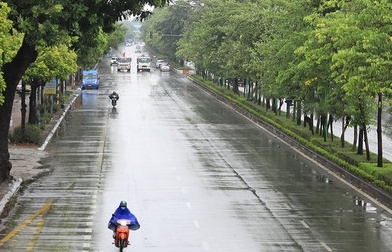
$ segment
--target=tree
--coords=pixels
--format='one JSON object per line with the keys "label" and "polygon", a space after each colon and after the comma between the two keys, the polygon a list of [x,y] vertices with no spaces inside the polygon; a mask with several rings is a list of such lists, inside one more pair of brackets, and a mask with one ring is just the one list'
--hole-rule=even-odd
{"label": "tree", "polygon": [[106,35],[100,26],[95,35],[95,36],[90,39],[94,43],[90,46],[83,45],[83,47],[78,49],[75,48],[75,50],[78,55],[78,64],[80,67],[88,69],[88,68],[92,68],[101,60],[102,56],[105,52],[107,49],[107,33]]}
{"label": "tree", "polygon": [[37,117],[37,110],[36,101],[37,91],[39,87],[43,87],[45,83],[53,79],[53,78],[57,78],[61,80],[65,80],[69,75],[76,72],[78,67],[76,63],[77,59],[77,56],[75,52],[71,50],[65,45],[59,45],[57,46],[48,47],[42,48],[38,48],[38,56],[36,61],[28,68],[23,76],[23,79],[31,83],[31,88],[30,100],[29,105],[30,105],[29,112],[29,118],[28,122],[31,124],[36,124],[40,120]]}
{"label": "tree", "polygon": [[[378,167],[383,167],[381,115],[382,117],[382,96],[390,97],[392,93],[392,74],[389,72],[392,67],[392,40],[391,36],[392,24],[392,18],[390,14],[392,7],[390,1],[381,0],[377,1],[362,0],[355,3],[342,3],[342,12],[334,14],[334,22],[329,28],[329,32],[335,37],[334,46],[339,49],[333,56],[331,67],[334,71],[333,75],[335,79],[343,83],[342,89],[344,90],[347,98],[351,99],[351,103],[358,106],[355,106],[359,120],[361,138],[363,133],[366,146],[367,159],[370,160],[370,156],[367,142],[366,127],[371,121],[369,116],[375,108],[377,112]],[[362,101],[361,103],[357,105],[357,101]],[[360,155],[361,150],[357,149]]]}
{"label": "tree", "polygon": [[290,97],[299,100],[303,99],[299,83],[305,83],[297,79],[292,75],[297,71],[292,71],[290,68],[299,64],[301,57],[295,54],[295,50],[305,39],[303,32],[309,28],[304,25],[303,18],[313,10],[307,1],[291,1],[281,0],[271,2],[260,10],[260,16],[262,20],[258,27],[262,32],[257,40],[254,41],[255,46],[252,50],[253,66],[253,71],[260,73],[259,81],[260,83],[260,90],[264,97],[276,99],[286,98]]}
{"label": "tree", "polygon": [[[146,36],[146,44],[153,48],[161,54],[170,59],[175,60],[175,56],[177,49],[177,43],[181,36],[182,36],[185,25],[193,20],[193,13],[195,9],[193,3],[182,0],[168,6],[154,10],[154,15],[145,22],[144,22],[141,30],[143,35],[152,33],[152,39],[150,36]],[[184,58],[180,57],[178,58],[182,59]]]}
{"label": "tree", "polygon": [[[15,55],[17,50],[20,46],[22,42],[23,35],[17,32],[12,26],[12,21],[7,18],[11,10],[4,2],[0,2],[0,56],[1,54],[0,61],[0,66],[11,60]],[[0,69],[0,106],[4,103],[4,97],[1,93],[5,91],[6,87],[5,81],[3,77],[3,69]]]}
{"label": "tree", "polygon": [[114,31],[111,32],[107,34],[107,46],[110,48],[118,49],[118,45],[125,40],[125,37],[127,33],[128,28],[122,23],[124,22],[117,22],[114,27]]}
{"label": "tree", "polygon": [[[100,31],[108,32],[112,30],[114,24],[119,20],[125,19],[132,15],[138,16],[142,20],[146,18],[151,12],[143,10],[144,5],[148,4],[154,7],[159,7],[164,5],[170,1],[166,0],[145,0],[125,1],[115,0],[111,1],[101,0],[88,0],[84,1],[72,0],[65,0],[58,3],[52,1],[42,0],[33,1],[27,0],[4,0],[11,9],[9,18],[12,22],[12,26],[5,22],[9,27],[8,31],[12,28],[23,34],[23,41],[18,49],[16,54],[8,61],[4,62],[2,69],[2,76],[6,85],[5,89],[0,89],[4,101],[0,109],[0,181],[4,181],[10,177],[10,172],[12,165],[9,160],[8,141],[8,135],[10,123],[12,107],[17,84],[29,66],[36,60],[38,55],[37,46],[50,46],[58,44],[64,44],[69,46],[83,56],[83,48],[96,48],[96,42],[94,38],[97,38]],[[2,4],[1,9],[3,16],[6,5]]]}

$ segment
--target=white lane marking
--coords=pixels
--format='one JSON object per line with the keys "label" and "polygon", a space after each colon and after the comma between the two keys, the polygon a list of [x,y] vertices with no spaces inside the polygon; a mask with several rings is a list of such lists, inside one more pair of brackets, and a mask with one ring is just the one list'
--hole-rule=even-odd
{"label": "white lane marking", "polygon": [[189,210],[192,209],[192,206],[189,202],[186,204]]}
{"label": "white lane marking", "polygon": [[283,203],[282,205],[288,209],[292,209],[292,207],[287,203]]}
{"label": "white lane marking", "polygon": [[194,222],[194,224],[195,228],[199,228],[199,224],[197,220],[192,221]]}
{"label": "white lane marking", "polygon": [[322,242],[321,241],[321,245],[329,252],[332,252],[333,251],[326,243]]}
{"label": "white lane marking", "polygon": [[310,227],[305,221],[301,220],[300,223],[306,228],[310,228]]}

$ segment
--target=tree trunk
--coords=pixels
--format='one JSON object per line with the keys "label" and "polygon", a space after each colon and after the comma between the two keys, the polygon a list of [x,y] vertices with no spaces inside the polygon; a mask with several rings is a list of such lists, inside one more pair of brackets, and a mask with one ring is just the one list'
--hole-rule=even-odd
{"label": "tree trunk", "polygon": [[297,100],[294,99],[293,101],[293,105],[292,114],[293,112],[292,117],[292,121],[295,122],[296,120],[296,115],[298,103]]}
{"label": "tree trunk", "polygon": [[274,114],[277,115],[277,99],[276,98],[272,98],[271,100],[272,104],[271,103],[271,108]]}
{"label": "tree trunk", "polygon": [[11,116],[14,99],[17,85],[22,76],[30,64],[36,60],[37,56],[37,52],[34,46],[27,44],[25,35],[24,40],[15,57],[12,61],[7,63],[3,65],[3,75],[6,85],[6,89],[2,93],[4,97],[4,102],[2,106],[0,106],[0,182],[4,181],[10,178],[10,172],[12,165],[8,158],[10,158],[9,151],[8,140]]}
{"label": "tree trunk", "polygon": [[23,81],[22,83],[21,101],[21,129],[22,139],[25,139],[25,134],[26,114],[26,106],[27,108],[26,101],[26,85]]}
{"label": "tree trunk", "polygon": [[236,77],[234,81],[233,88],[233,92],[238,95],[240,94],[239,90],[238,77]]}
{"label": "tree trunk", "polygon": [[37,111],[37,91],[39,86],[39,82],[35,79],[33,79],[31,85],[31,91],[29,103],[29,116],[28,123],[31,124],[38,124]]}
{"label": "tree trunk", "polygon": [[346,131],[345,124],[345,118],[343,115],[342,122],[342,132],[340,138],[341,143],[341,147],[344,148],[345,146],[345,129]]}
{"label": "tree trunk", "polygon": [[364,125],[363,128],[364,128],[363,132],[364,136],[364,140],[366,153],[366,157],[367,161],[370,161],[371,158],[370,155],[369,143],[367,134],[366,125]]}
{"label": "tree trunk", "polygon": [[296,125],[300,125],[301,124],[301,120],[302,108],[301,100],[296,100],[296,119],[297,117]]}
{"label": "tree trunk", "polygon": [[314,115],[313,111],[310,115],[310,122],[309,129],[311,132],[313,136],[314,134]]}
{"label": "tree trunk", "polygon": [[279,99],[277,100],[279,103],[278,110],[278,114],[281,115],[281,109],[284,103],[283,99]]}
{"label": "tree trunk", "polygon": [[320,132],[323,138],[324,142],[326,142],[327,138],[327,116],[326,114],[322,114],[321,117],[321,125],[320,130],[321,130]]}
{"label": "tree trunk", "polygon": [[330,130],[331,136],[331,140],[333,143],[334,139],[333,126],[333,116],[334,115],[330,114],[329,115],[328,125],[327,130],[329,126]]}
{"label": "tree trunk", "polygon": [[359,155],[363,155],[363,144],[364,128],[361,126],[359,130],[358,144],[358,148],[357,153]]}
{"label": "tree trunk", "polygon": [[270,98],[266,98],[265,103],[267,112],[269,109],[270,111],[271,106],[270,102]]}
{"label": "tree trunk", "polygon": [[353,151],[355,150],[357,145],[358,131],[358,126],[356,125],[352,128],[354,129],[353,136],[353,142],[352,146],[353,145],[352,149]]}
{"label": "tree trunk", "polygon": [[291,100],[289,101],[286,100],[286,118],[290,118],[290,108],[292,105],[292,101]]}
{"label": "tree trunk", "polygon": [[378,149],[377,166],[379,167],[383,167],[383,157],[382,138],[382,94],[378,94],[378,104],[377,123],[377,137]]}

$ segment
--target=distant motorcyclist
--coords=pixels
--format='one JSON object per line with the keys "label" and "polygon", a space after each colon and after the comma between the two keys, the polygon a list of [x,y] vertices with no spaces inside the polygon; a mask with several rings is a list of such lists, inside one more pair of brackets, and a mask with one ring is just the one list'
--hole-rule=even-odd
{"label": "distant motorcyclist", "polygon": [[116,221],[119,219],[123,219],[130,220],[131,222],[129,226],[130,229],[135,231],[139,229],[140,225],[135,215],[131,213],[129,209],[127,207],[127,202],[123,200],[124,201],[121,201],[119,206],[112,215],[111,219],[110,219],[108,224],[108,228],[114,232],[113,234],[113,238],[115,238],[116,230],[117,226]]}
{"label": "distant motorcyclist", "polygon": [[117,101],[119,98],[119,97],[118,93],[114,90],[113,91],[109,96],[109,97],[111,101],[111,103],[113,107],[114,110],[116,105],[117,105]]}
{"label": "distant motorcyclist", "polygon": [[114,90],[113,91],[109,96],[110,99],[115,99],[116,101],[120,98],[119,97],[118,93]]}

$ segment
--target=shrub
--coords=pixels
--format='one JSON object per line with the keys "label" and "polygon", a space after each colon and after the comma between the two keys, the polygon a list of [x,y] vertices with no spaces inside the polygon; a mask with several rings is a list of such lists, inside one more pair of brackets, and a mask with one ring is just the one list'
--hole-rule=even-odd
{"label": "shrub", "polygon": [[41,126],[42,124],[42,130],[45,126],[46,123],[47,125],[50,121],[52,116],[51,115],[49,112],[44,112],[44,113],[40,115],[39,122]]}
{"label": "shrub", "polygon": [[23,133],[22,127],[16,127],[10,137],[10,141],[14,143],[29,143],[38,144],[40,143],[42,139],[41,134],[41,130],[38,125],[27,124],[26,123],[24,132]]}

